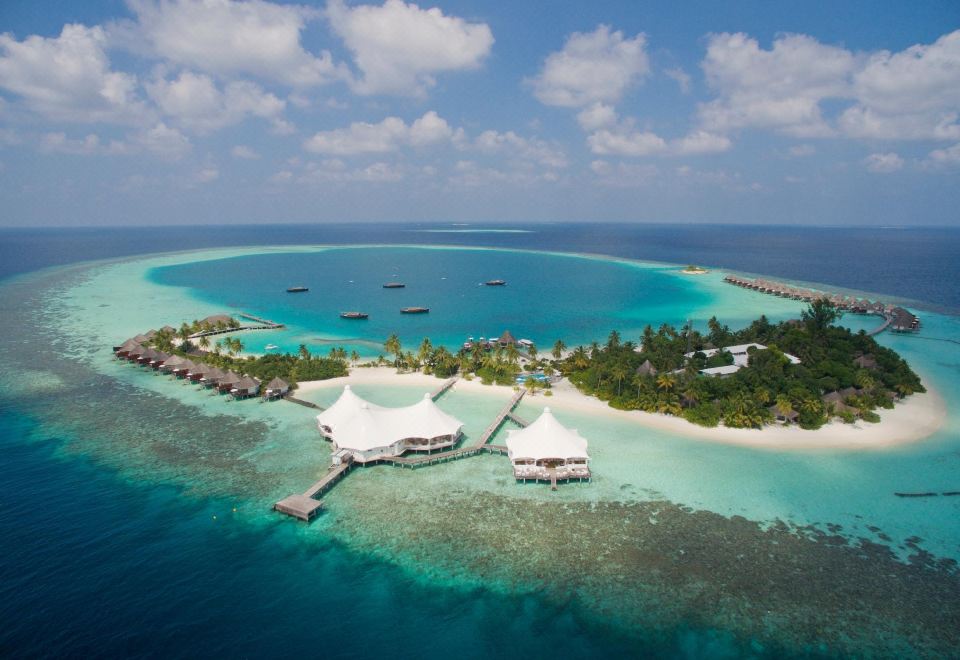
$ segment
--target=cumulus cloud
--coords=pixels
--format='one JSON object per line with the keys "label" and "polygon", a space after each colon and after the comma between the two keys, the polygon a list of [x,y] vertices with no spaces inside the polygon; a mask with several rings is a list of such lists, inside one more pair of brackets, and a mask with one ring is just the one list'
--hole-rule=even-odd
{"label": "cumulus cloud", "polygon": [[568,160],[564,152],[558,145],[536,138],[523,138],[512,131],[502,132],[487,130],[480,134],[474,141],[474,146],[482,152],[490,154],[501,153],[517,158],[533,162],[548,168],[565,168],[568,164]]}
{"label": "cumulus cloud", "polygon": [[[786,35],[775,39],[769,51],[761,48],[756,40],[744,34],[712,34],[702,65],[709,83],[719,97],[699,107],[700,122],[708,131],[723,132],[746,127],[767,128],[802,137],[842,136],[875,139],[960,139],[960,30],[941,36],[934,44],[912,46],[900,52],[854,53],[843,48],[825,45],[806,35]],[[824,101],[836,101],[846,106],[834,117],[824,116]]]}
{"label": "cumulus cloud", "polygon": [[663,71],[664,74],[676,82],[683,94],[688,94],[691,90],[691,77],[682,67],[676,66]]}
{"label": "cumulus cloud", "polygon": [[960,142],[944,149],[939,149],[931,151],[928,157],[928,163],[936,165],[960,165]]}
{"label": "cumulus cloud", "polygon": [[397,0],[388,0],[381,6],[361,5],[348,8],[341,0],[331,0],[326,10],[333,30],[344,40],[362,76],[351,83],[354,91],[361,94],[392,94],[420,96],[436,84],[435,75],[444,72],[477,68],[489,53],[494,40],[490,27],[483,23],[470,23],[461,18],[445,15],[439,8],[421,9],[418,5]]}
{"label": "cumulus cloud", "polygon": [[578,122],[583,130],[588,131],[593,131],[598,129],[615,125],[618,121],[618,117],[615,110],[612,106],[598,102],[591,105],[578,113],[577,118]]}
{"label": "cumulus cloud", "polygon": [[130,74],[113,71],[105,51],[106,35],[103,28],[69,24],[64,26],[59,37],[49,38],[33,35],[19,42],[9,34],[0,34],[0,87],[22,98],[28,109],[52,120],[68,122],[96,122],[139,123],[150,114],[137,95],[137,78]]}
{"label": "cumulus cloud", "polygon": [[821,114],[820,101],[828,97],[846,97],[851,94],[850,77],[857,64],[855,56],[844,49],[822,44],[805,35],[785,35],[775,40],[770,50],[761,49],[757,41],[742,33],[712,35],[709,39],[706,56],[702,64],[709,85],[719,93],[719,98],[700,107],[701,120],[706,129],[720,132],[748,126],[778,129],[799,136],[824,136],[833,132]]}
{"label": "cumulus cloud", "polygon": [[896,153],[891,152],[889,153],[877,153],[871,154],[864,159],[863,163],[870,172],[879,173],[891,173],[900,170],[904,165],[904,160]]}
{"label": "cumulus cloud", "polygon": [[628,123],[612,129],[601,129],[589,135],[587,140],[592,152],[597,155],[638,157],[658,155],[677,156],[717,153],[728,150],[732,145],[731,140],[725,136],[699,130],[669,141],[652,132],[633,129]]}
{"label": "cumulus cloud", "polygon": [[237,81],[228,83],[222,92],[210,76],[184,71],[174,80],[167,80],[161,77],[147,84],[147,90],[150,97],[164,114],[184,126],[198,132],[207,132],[241,122],[249,115],[269,119],[278,119],[285,108],[285,102],[272,94],[265,92],[257,85],[248,81]]}
{"label": "cumulus cloud", "polygon": [[789,155],[793,157],[804,157],[811,156],[816,153],[816,149],[813,145],[807,144],[793,145],[788,150]]}
{"label": "cumulus cloud", "polygon": [[147,153],[169,160],[177,160],[190,151],[192,146],[189,140],[175,128],[171,128],[162,123],[131,133],[121,140],[112,140],[105,142],[97,135],[92,133],[80,138],[71,138],[64,132],[59,131],[44,133],[39,140],[39,147],[42,152],[78,155],[110,155],[121,156]]}
{"label": "cumulus cloud", "polygon": [[142,131],[131,138],[131,144],[148,152],[170,160],[177,160],[189,152],[192,146],[189,139],[177,129],[160,122],[151,128]]}
{"label": "cumulus cloud", "polygon": [[230,152],[233,157],[240,159],[252,160],[259,159],[260,155],[253,149],[245,145],[235,145]]}
{"label": "cumulus cloud", "polygon": [[258,0],[127,0],[137,20],[115,23],[110,30],[114,42],[127,48],[185,66],[220,75],[248,74],[295,86],[307,86],[320,84],[344,78],[344,68],[335,65],[329,51],[315,55],[305,50],[301,42],[301,33],[308,21],[319,16],[317,11],[295,5],[284,5]]}
{"label": "cumulus cloud", "polygon": [[574,33],[569,36],[562,50],[549,54],[539,75],[531,81],[535,95],[543,104],[567,107],[579,107],[598,102],[615,104],[631,85],[649,73],[649,65],[646,49],[646,36],[641,33],[632,38],[625,38],[621,31],[613,31],[606,25],[600,25],[592,33]]}
{"label": "cumulus cloud", "polygon": [[420,147],[450,141],[454,135],[453,129],[435,111],[430,111],[409,125],[397,117],[388,117],[378,123],[354,122],[347,128],[318,132],[304,143],[304,149],[317,153],[344,156],[393,152],[405,146]]}

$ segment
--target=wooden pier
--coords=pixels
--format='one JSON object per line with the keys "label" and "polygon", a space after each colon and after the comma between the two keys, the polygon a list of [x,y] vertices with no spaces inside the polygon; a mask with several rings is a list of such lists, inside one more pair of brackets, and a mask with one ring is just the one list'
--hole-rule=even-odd
{"label": "wooden pier", "polygon": [[285,326],[280,323],[275,322],[255,316],[250,314],[244,313],[239,313],[235,315],[256,322],[265,326],[270,326],[276,328],[281,328]]}
{"label": "wooden pier", "polygon": [[326,409],[315,403],[296,398],[289,394],[282,396],[284,400],[306,407],[322,411]]}
{"label": "wooden pier", "polygon": [[352,465],[349,461],[330,468],[321,479],[316,482],[302,494],[293,494],[276,503],[273,508],[277,511],[297,518],[301,520],[309,522],[323,506],[323,502],[315,498],[324,492],[345,475]]}
{"label": "wooden pier", "polygon": [[514,412],[509,412],[506,417],[515,423],[522,428],[529,426],[529,422],[515,414]]}
{"label": "wooden pier", "polygon": [[446,381],[429,396],[434,402],[438,399],[451,388],[457,382],[459,378],[455,376]]}

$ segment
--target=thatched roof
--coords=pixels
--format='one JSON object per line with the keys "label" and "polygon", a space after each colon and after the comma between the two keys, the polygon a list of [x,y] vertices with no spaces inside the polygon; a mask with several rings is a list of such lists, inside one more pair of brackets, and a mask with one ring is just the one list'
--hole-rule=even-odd
{"label": "thatched roof", "polygon": [[796,421],[799,416],[798,412],[792,408],[785,412],[781,410],[778,406],[774,405],[769,407],[770,412],[776,417],[782,417],[790,421]]}
{"label": "thatched roof", "polygon": [[219,314],[206,317],[203,322],[213,325],[219,322],[228,323],[234,320],[231,316],[224,314]]}
{"label": "thatched roof", "polygon": [[120,351],[129,351],[137,348],[141,348],[141,345],[134,339],[127,339],[119,348]]}
{"label": "thatched roof", "polygon": [[285,381],[279,377],[275,377],[266,385],[266,389],[271,390],[289,390],[289,384]]}
{"label": "thatched roof", "polygon": [[259,381],[249,376],[245,376],[235,383],[234,388],[240,390],[246,390],[246,391],[258,389],[260,385]]}
{"label": "thatched roof", "polygon": [[862,355],[855,358],[854,362],[858,367],[866,369],[875,369],[877,365],[876,359],[871,354],[865,354],[867,355]]}
{"label": "thatched roof", "polygon": [[232,371],[226,371],[224,375],[220,380],[220,385],[233,384],[238,382],[242,379],[239,375]]}
{"label": "thatched roof", "polygon": [[514,344],[516,343],[516,340],[510,332],[509,330],[505,330],[498,340],[498,343],[505,345]]}
{"label": "thatched roof", "polygon": [[178,330],[169,325],[164,325],[161,329],[161,331],[168,333],[175,334]]}
{"label": "thatched roof", "polygon": [[649,360],[645,360],[644,363],[639,366],[635,372],[639,375],[646,375],[653,376],[657,374],[657,370],[652,364]]}

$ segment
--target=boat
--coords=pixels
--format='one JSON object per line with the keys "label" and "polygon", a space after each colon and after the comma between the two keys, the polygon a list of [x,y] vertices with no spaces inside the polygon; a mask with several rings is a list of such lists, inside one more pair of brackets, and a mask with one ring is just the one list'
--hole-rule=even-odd
{"label": "boat", "polygon": [[280,347],[274,344],[269,344],[265,346],[265,350],[269,351],[270,350],[276,350]]}
{"label": "boat", "polygon": [[290,287],[285,290],[289,293],[296,293],[305,292],[309,291],[308,287],[302,286],[296,286],[294,287]]}
{"label": "boat", "polygon": [[429,308],[421,307],[408,307],[400,309],[401,313],[406,314],[421,314],[430,312]]}
{"label": "boat", "polygon": [[389,289],[394,289],[405,288],[405,283],[397,282],[387,282],[382,285],[382,288]]}
{"label": "boat", "polygon": [[505,286],[507,281],[500,279],[496,279],[494,280],[490,280],[483,283],[487,286]]}
{"label": "boat", "polygon": [[366,313],[355,311],[350,311],[346,312],[341,312],[339,317],[346,319],[367,319],[369,315]]}

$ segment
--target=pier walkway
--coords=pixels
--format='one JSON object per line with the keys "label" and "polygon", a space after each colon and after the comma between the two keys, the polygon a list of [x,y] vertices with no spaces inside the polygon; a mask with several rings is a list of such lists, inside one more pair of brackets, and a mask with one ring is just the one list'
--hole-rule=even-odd
{"label": "pier walkway", "polygon": [[429,396],[434,402],[439,398],[445,393],[457,382],[459,378],[455,376],[446,381]]}
{"label": "pier walkway", "polygon": [[297,398],[289,394],[282,396],[283,399],[299,405],[318,410],[322,411],[326,409],[325,408],[317,404]]}
{"label": "pier walkway", "polygon": [[351,463],[342,463],[330,468],[321,479],[316,482],[302,494],[293,494],[276,503],[273,508],[277,511],[305,521],[310,521],[324,504],[315,498],[324,492],[345,475],[352,465]]}
{"label": "pier walkway", "polygon": [[266,326],[270,326],[276,328],[280,328],[284,327],[283,324],[275,322],[255,316],[250,314],[244,313],[239,313],[235,315],[249,320],[250,320]]}

